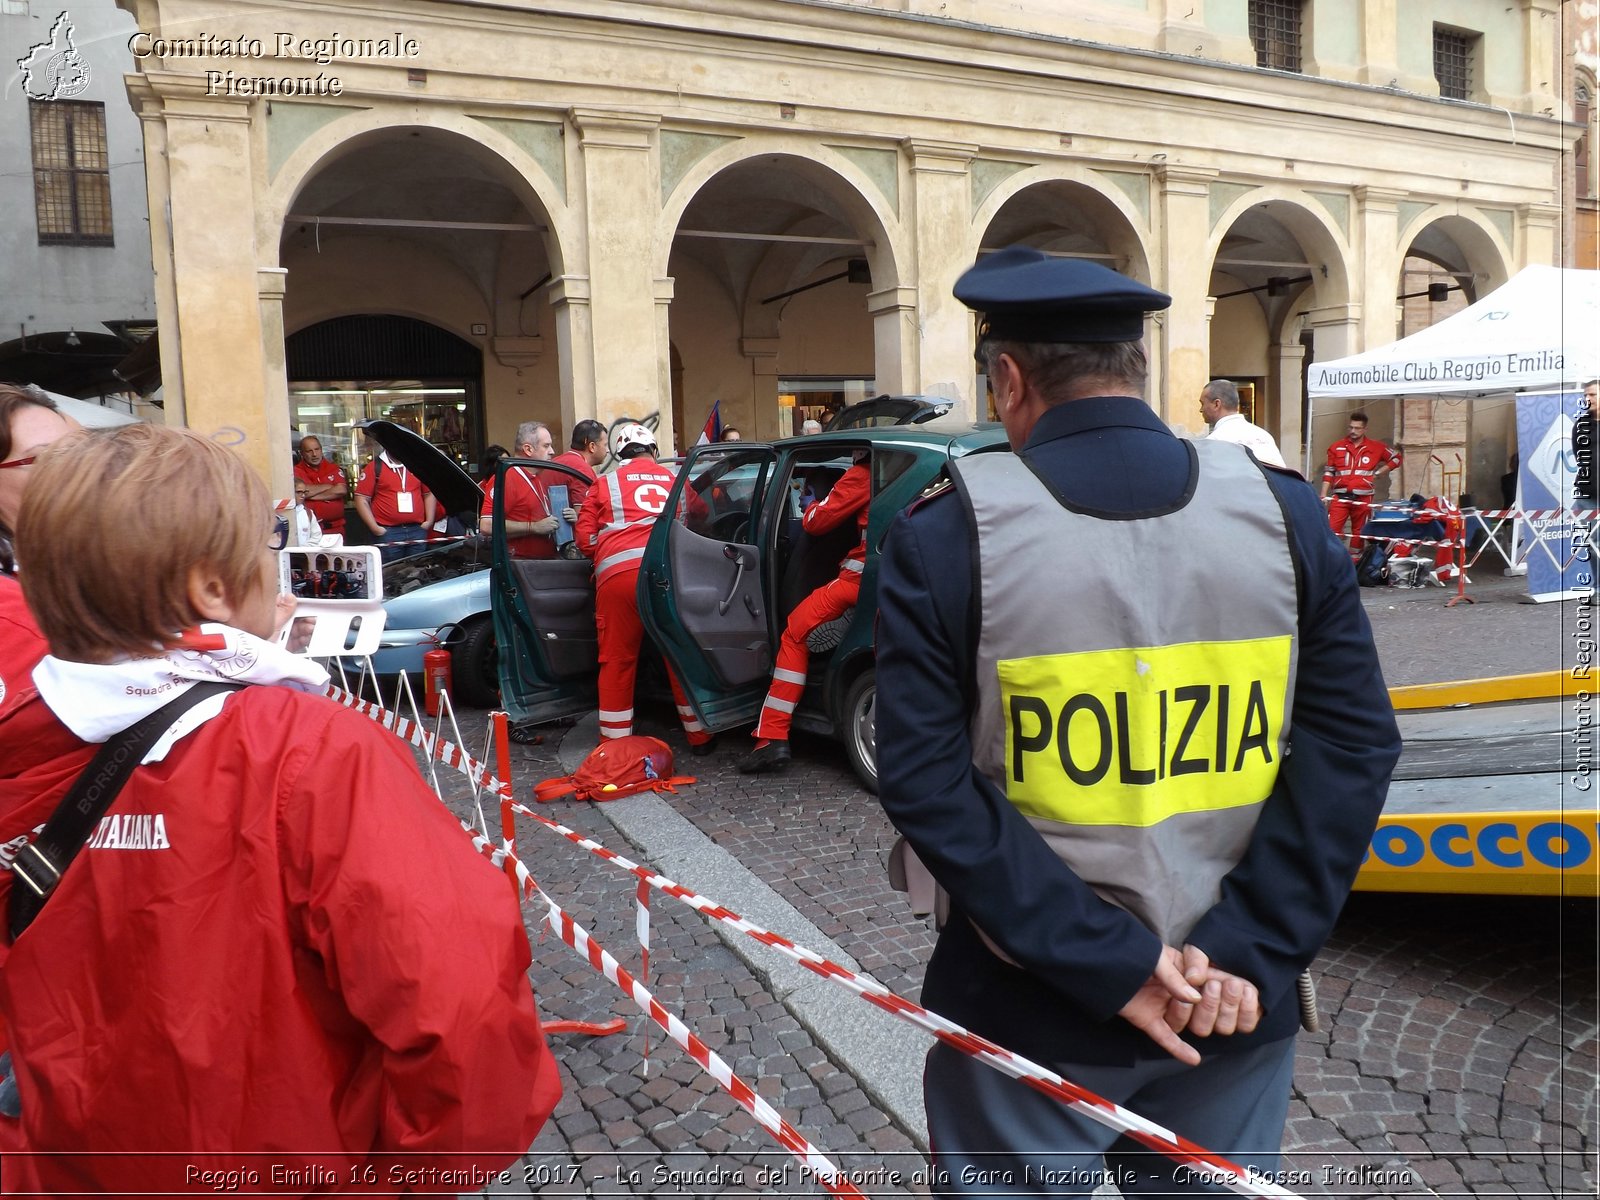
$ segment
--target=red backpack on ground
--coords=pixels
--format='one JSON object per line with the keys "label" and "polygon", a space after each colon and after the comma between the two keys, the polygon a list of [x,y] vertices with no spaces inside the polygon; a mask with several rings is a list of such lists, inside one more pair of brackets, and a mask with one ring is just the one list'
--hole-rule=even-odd
{"label": "red backpack on ground", "polygon": [[696,782],[695,777],[673,776],[673,754],[671,748],[657,738],[636,735],[601,741],[571,776],[547,779],[535,785],[534,797],[537,802],[546,802],[571,794],[578,800],[606,801],[645,791],[676,791],[676,785]]}

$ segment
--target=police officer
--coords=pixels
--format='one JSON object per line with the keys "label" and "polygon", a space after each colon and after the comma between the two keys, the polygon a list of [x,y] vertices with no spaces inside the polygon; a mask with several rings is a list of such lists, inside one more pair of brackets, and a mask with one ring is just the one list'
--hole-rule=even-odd
{"label": "police officer", "polygon": [[[892,526],[880,560],[876,730],[882,804],[951,904],[921,994],[929,1007],[1206,1147],[1264,1171],[1276,1169],[1292,1074],[1296,979],[1329,935],[1375,827],[1400,742],[1349,560],[1330,532],[1316,493],[1295,474],[1263,467],[1234,444],[1180,441],[1145,404],[1144,317],[1170,298],[1099,265],[1014,247],[985,258],[958,280],[955,296],[984,314],[977,351],[1012,451],[969,455]],[[1128,1194],[1203,1192],[1197,1176],[941,1043],[929,1053],[924,1086],[938,1193],[1088,1195],[1109,1176]]]}

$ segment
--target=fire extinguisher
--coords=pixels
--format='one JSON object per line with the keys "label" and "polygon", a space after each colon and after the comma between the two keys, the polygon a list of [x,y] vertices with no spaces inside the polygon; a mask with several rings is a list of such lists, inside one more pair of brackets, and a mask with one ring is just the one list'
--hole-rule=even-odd
{"label": "fire extinguisher", "polygon": [[426,652],[423,657],[424,673],[425,709],[429,716],[439,715],[441,693],[448,693],[451,689],[452,654],[441,646]]}

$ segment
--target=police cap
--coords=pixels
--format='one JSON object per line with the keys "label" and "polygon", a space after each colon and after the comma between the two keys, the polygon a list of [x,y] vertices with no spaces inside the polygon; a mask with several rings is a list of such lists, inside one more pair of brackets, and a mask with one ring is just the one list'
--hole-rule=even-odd
{"label": "police cap", "polygon": [[1022,342],[1063,343],[1107,343],[1142,339],[1145,314],[1170,307],[1171,297],[1097,263],[1080,259],[1053,257],[1025,245],[1015,245],[982,258],[959,278],[953,291],[957,299],[983,315],[979,337]]}

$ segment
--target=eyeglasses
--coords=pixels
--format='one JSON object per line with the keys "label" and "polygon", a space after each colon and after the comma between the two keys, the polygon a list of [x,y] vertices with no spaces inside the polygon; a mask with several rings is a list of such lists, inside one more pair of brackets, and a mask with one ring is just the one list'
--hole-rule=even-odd
{"label": "eyeglasses", "polygon": [[36,460],[36,456],[28,457],[2,462],[0,462],[0,469],[4,469],[24,467],[33,464]]}
{"label": "eyeglasses", "polygon": [[287,518],[280,516],[275,518],[273,531],[269,539],[267,548],[272,551],[278,551],[286,548],[288,536],[288,523]]}

